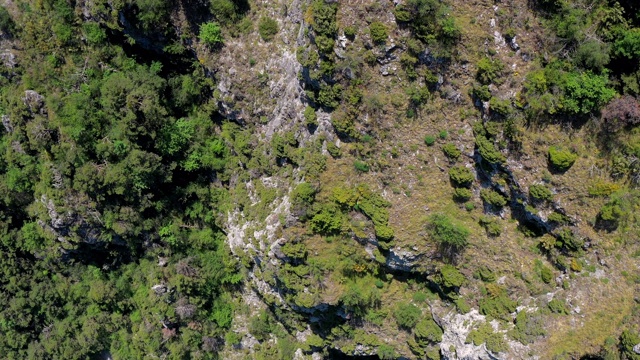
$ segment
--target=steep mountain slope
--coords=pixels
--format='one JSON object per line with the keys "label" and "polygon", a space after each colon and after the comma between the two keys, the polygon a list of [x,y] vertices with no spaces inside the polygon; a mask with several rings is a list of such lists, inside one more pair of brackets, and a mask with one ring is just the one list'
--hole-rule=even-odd
{"label": "steep mountain slope", "polygon": [[607,1],[369,1],[289,0],[267,1],[77,1],[6,2],[0,15],[2,55],[2,214],[0,321],[0,354],[8,358],[192,358],[255,359],[356,358],[501,359],[640,358],[637,302],[638,278],[639,133],[640,16],[634,3]]}

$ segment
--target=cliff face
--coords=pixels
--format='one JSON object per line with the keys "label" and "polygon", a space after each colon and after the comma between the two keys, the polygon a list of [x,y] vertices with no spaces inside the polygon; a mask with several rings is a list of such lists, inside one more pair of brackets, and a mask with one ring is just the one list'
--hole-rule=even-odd
{"label": "cliff face", "polygon": [[[638,133],[640,114],[636,40],[638,19],[624,15],[636,5],[565,1],[310,0],[173,2],[151,1],[96,1],[6,4],[0,18],[2,140],[0,226],[10,281],[0,279],[13,305],[0,313],[0,329],[23,334],[20,345],[0,343],[0,350],[55,358],[71,352],[87,357],[100,353],[117,358],[158,357],[256,359],[378,358],[383,359],[564,359],[591,356],[634,358],[638,239]],[[31,273],[39,291],[52,281],[56,311],[39,312],[25,299],[37,296],[15,284]],[[80,339],[56,353],[62,327],[72,329],[67,338]],[[17,308],[38,317],[13,321]],[[67,317],[69,303],[80,303],[75,313]],[[88,333],[98,340],[87,346]]]}

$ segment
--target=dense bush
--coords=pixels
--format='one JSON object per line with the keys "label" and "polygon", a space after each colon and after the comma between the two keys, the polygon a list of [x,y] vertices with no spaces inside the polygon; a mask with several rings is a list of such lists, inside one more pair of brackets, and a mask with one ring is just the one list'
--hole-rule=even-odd
{"label": "dense bush", "polygon": [[529,195],[530,195],[532,199],[540,201],[548,201],[552,200],[553,196],[553,194],[550,189],[548,189],[545,185],[541,184],[534,184],[529,187]]}
{"label": "dense bush", "polygon": [[577,159],[578,155],[567,149],[563,147],[559,146],[550,146],[548,153],[549,161],[552,167],[560,171],[565,171],[569,169],[574,163]]}
{"label": "dense bush", "polygon": [[471,170],[463,166],[455,166],[449,169],[449,176],[452,183],[457,187],[470,187],[475,178]]}
{"label": "dense bush", "polygon": [[454,189],[454,193],[453,197],[455,201],[460,202],[465,202],[469,200],[472,196],[472,192],[469,188],[459,187]]}
{"label": "dense bush", "polygon": [[478,62],[477,67],[477,72],[476,77],[481,84],[487,85],[495,81],[501,74],[504,68],[504,64],[503,64],[498,60],[493,60],[489,58],[485,57]]}
{"label": "dense bush", "polygon": [[272,40],[279,30],[278,22],[270,17],[262,17],[258,24],[258,31],[262,39],[263,40],[268,42]]}
{"label": "dense bush", "polygon": [[442,149],[444,154],[452,161],[458,160],[461,155],[461,151],[452,143],[448,143],[444,145],[443,145]]}
{"label": "dense bush", "polygon": [[401,302],[402,303],[398,303],[393,313],[393,315],[397,322],[400,327],[410,329],[414,327],[418,322],[422,314],[421,310],[413,304]]}
{"label": "dense bush", "polygon": [[387,29],[385,25],[378,21],[375,21],[370,24],[369,29],[372,40],[375,43],[380,44],[385,42],[388,36],[387,31]]}
{"label": "dense bush", "polygon": [[492,141],[481,135],[478,135],[475,142],[479,153],[483,160],[493,164],[503,163],[506,159],[504,155],[497,149]]}
{"label": "dense bush", "polygon": [[463,248],[468,244],[468,238],[471,232],[465,226],[457,222],[446,215],[442,214],[434,214],[429,218],[429,222],[427,228],[430,235],[438,244],[445,248],[449,248],[456,250]]}
{"label": "dense bush", "polygon": [[488,204],[497,208],[501,208],[507,204],[507,200],[504,196],[497,192],[491,189],[482,189],[480,192],[480,196],[483,201]]}
{"label": "dense bush", "polygon": [[201,24],[200,28],[199,39],[205,44],[212,47],[221,44],[223,41],[223,39],[220,27],[217,23],[213,22]]}

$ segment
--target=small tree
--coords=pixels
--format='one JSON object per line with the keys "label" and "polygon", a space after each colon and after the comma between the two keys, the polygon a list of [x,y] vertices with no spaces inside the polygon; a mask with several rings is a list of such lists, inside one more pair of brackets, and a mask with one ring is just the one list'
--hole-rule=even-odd
{"label": "small tree", "polygon": [[216,46],[222,43],[223,39],[220,26],[215,22],[208,22],[210,23],[202,24],[200,27],[199,39],[206,45],[212,47]]}
{"label": "small tree", "polygon": [[369,28],[371,37],[374,43],[376,43],[380,44],[385,42],[387,38],[387,30],[385,26],[381,22],[377,21],[376,21],[372,23],[371,24]]}
{"label": "small tree", "polygon": [[435,214],[430,217],[429,222],[428,229],[431,236],[440,246],[447,250],[458,250],[465,247],[468,243],[468,238],[471,232],[465,226],[454,221],[444,214]]}

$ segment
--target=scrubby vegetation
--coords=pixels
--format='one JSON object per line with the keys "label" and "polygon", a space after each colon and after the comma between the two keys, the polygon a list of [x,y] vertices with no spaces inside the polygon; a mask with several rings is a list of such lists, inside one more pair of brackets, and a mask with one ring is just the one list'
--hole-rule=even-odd
{"label": "scrubby vegetation", "polygon": [[[81,2],[16,0],[0,6],[0,320],[0,357],[10,359],[295,359],[356,357],[454,359],[463,353],[480,358],[635,359],[640,309],[635,298],[638,291],[640,176],[640,7],[634,1],[544,0],[485,3],[456,0],[251,2],[244,0],[213,0],[189,3],[151,0]],[[453,346],[451,327],[468,331]]]}

